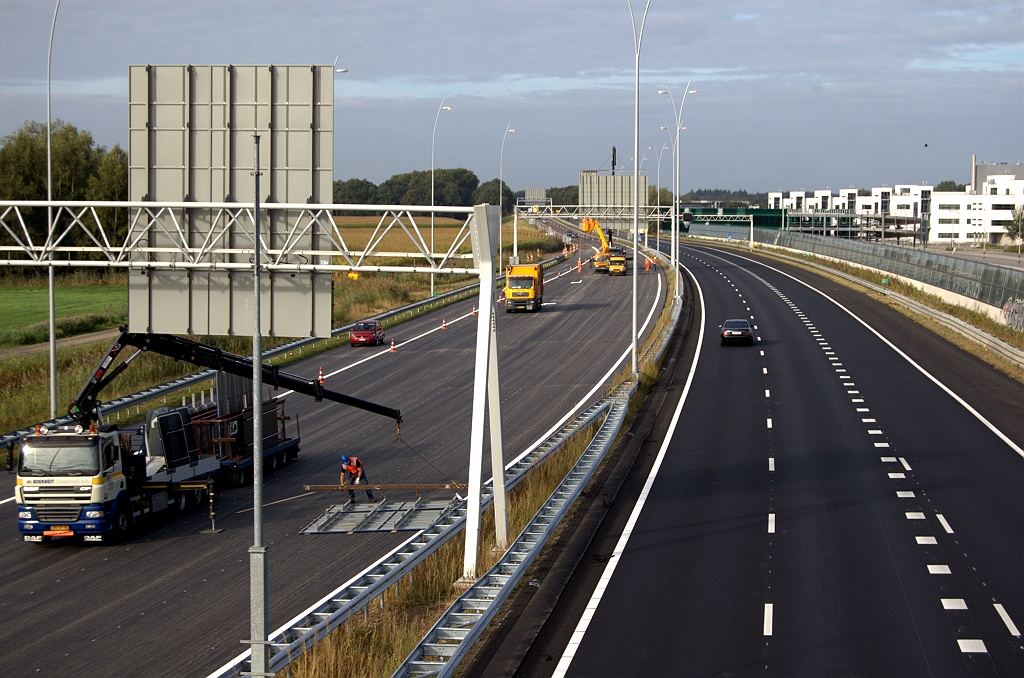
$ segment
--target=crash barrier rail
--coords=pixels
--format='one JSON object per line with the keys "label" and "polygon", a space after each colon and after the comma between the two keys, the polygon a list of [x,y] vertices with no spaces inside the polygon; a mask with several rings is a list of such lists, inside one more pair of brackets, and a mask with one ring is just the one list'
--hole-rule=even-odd
{"label": "crash barrier rail", "polygon": [[[216,374],[215,370],[204,369],[103,403],[100,408],[100,416],[107,416],[111,414],[214,378]],[[422,309],[443,304],[453,299],[471,292],[480,286],[477,282],[437,296],[408,304],[399,308],[372,316],[366,319],[381,320],[396,317]],[[268,359],[323,341],[323,338],[301,338],[264,351],[264,358]],[[15,441],[34,432],[34,425],[0,435],[0,447]],[[40,423],[51,430],[63,425],[72,425],[77,422],[70,416],[63,416]],[[336,337],[350,331],[357,321],[332,329],[331,336]],[[563,260],[561,255],[540,261],[541,266],[550,266]],[[502,279],[505,275],[500,275],[495,279]]]}
{"label": "crash barrier rail", "polygon": [[[466,500],[457,496],[449,510],[429,527],[417,533],[348,581],[295,617],[269,637],[270,654],[269,667],[273,672],[280,671],[353,615],[380,596],[382,605],[385,591],[411,573],[413,568],[465,528]],[[514,488],[531,469],[559,450],[573,435],[594,423],[612,405],[608,398],[604,398],[585,410],[565,426],[543,441],[530,447],[505,468],[506,489]],[[245,651],[211,674],[208,678],[224,678],[241,675],[250,669],[249,661],[250,651]],[[485,482],[482,493],[482,511],[493,499],[493,478]]]}
{"label": "crash barrier rail", "polygon": [[928,317],[972,340],[984,346],[998,355],[1024,368],[1024,352],[1002,340],[979,329],[962,320],[913,299],[892,291],[883,286],[875,284],[853,275],[795,257],[772,251],[773,255],[815,268],[855,283],[885,295],[894,301],[915,312]]}
{"label": "crash barrier rail", "polygon": [[[386,590],[412,572],[415,566],[461,531],[465,524],[465,500],[458,498],[450,510],[430,527],[414,535],[383,557],[273,633],[268,641],[271,649],[269,668],[275,672],[281,670],[360,610],[365,610],[373,600],[379,598],[382,606]],[[634,382],[625,382],[613,389],[612,394],[593,404],[571,422],[543,441],[535,444],[506,466],[506,487],[510,489],[519,483],[528,472],[558,450],[575,434],[591,425],[603,414],[613,408],[613,397],[625,397],[626,402],[636,387]],[[207,678],[226,678],[240,675],[249,670],[249,651],[245,651],[213,673]],[[672,311],[673,322],[662,329],[666,339],[653,343],[646,353],[658,346],[655,361],[660,360],[673,333],[681,304],[677,303]],[[482,495],[482,511],[493,499],[493,478],[484,484]],[[546,535],[534,548],[542,548],[547,539]],[[550,525],[553,531],[565,512]],[[566,511],[575,500],[575,496],[565,504]],[[579,490],[586,486],[588,478],[579,485]],[[618,427],[609,439],[614,441]],[[512,591],[514,581],[506,591]],[[530,532],[531,528],[527,527],[523,534]]]}
{"label": "crash barrier rail", "polygon": [[[637,387],[635,380],[620,383],[606,399],[611,405],[608,416],[584,453],[513,544],[493,567],[450,606],[395,672],[392,678],[411,678],[415,676],[452,676],[473,644],[488,626],[588,483],[613,444],[625,419],[630,399]],[[656,364],[661,360],[672,336],[682,308],[682,298],[673,300],[669,323],[647,349],[641,359],[655,352],[652,361]],[[642,247],[640,253],[655,257],[667,264],[664,254]]]}
{"label": "crash barrier rail", "polygon": [[393,678],[409,678],[415,676],[435,676],[442,678],[453,675],[462,659],[494,617],[579,496],[610,449],[624,421],[629,399],[636,387],[635,381],[621,383],[606,400],[609,404],[609,413],[598,432],[576,463],[511,546],[496,564],[450,606],[393,674]]}
{"label": "crash barrier rail", "polygon": [[[1009,302],[1024,303],[1024,272],[925,251],[921,251],[854,240],[772,229],[754,228],[754,241],[814,253],[867,266],[941,288],[1001,309]],[[731,235],[733,240],[747,240],[750,231],[722,225],[690,222],[689,235],[724,238]]]}
{"label": "crash barrier rail", "polygon": [[[1008,343],[958,318],[913,299],[892,291],[884,286],[875,284],[853,275],[800,258],[769,250],[772,255],[814,268],[857,284],[882,294],[910,310],[930,318],[942,325],[983,346],[1005,359],[1024,368],[1024,352]],[[694,233],[705,237],[719,237]]]}

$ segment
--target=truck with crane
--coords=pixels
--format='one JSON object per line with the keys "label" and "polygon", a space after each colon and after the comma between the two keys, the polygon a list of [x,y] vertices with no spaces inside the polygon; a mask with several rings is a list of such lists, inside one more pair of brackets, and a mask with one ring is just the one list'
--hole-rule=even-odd
{"label": "truck with crane", "polygon": [[[25,541],[43,543],[55,537],[80,537],[85,541],[112,542],[126,537],[135,522],[166,511],[185,511],[227,480],[243,484],[253,461],[252,427],[253,407],[245,407],[218,418],[214,407],[196,411],[186,407],[160,408],[146,412],[144,425],[127,430],[101,421],[98,394],[141,354],[149,351],[243,378],[252,375],[252,359],[172,335],[128,333],[124,328],[68,409],[76,424],[50,430],[41,425],[19,442],[15,491],[19,530]],[[292,375],[264,362],[262,372],[265,384],[369,411],[401,421],[401,411],[325,389],[321,380]],[[263,458],[269,470],[298,456],[298,424],[295,437],[287,436],[282,398],[270,398],[259,407],[264,423]],[[115,359],[126,345],[139,350],[115,366]],[[13,449],[9,451],[8,467],[14,466]]]}
{"label": "truck with crane", "polygon": [[580,230],[586,233],[596,233],[600,240],[601,244],[600,249],[595,248],[596,252],[591,261],[591,268],[596,273],[609,273],[610,269],[611,249],[609,241],[597,219],[583,218],[580,223]]}

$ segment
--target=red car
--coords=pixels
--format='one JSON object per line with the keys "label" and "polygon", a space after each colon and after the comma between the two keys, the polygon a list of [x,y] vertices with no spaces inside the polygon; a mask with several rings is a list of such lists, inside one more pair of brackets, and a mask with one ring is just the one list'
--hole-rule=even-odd
{"label": "red car", "polygon": [[384,343],[385,337],[384,329],[379,321],[369,320],[364,320],[356,323],[350,331],[350,345],[354,347],[360,345],[380,345]]}

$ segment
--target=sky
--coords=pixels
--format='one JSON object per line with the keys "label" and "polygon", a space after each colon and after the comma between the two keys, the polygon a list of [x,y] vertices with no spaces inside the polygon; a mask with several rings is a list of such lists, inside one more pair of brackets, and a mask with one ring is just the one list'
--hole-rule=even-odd
{"label": "sky", "polygon": [[[617,147],[620,165],[633,166],[635,50],[627,1],[390,1],[62,0],[57,20],[52,57],[52,114],[90,132],[102,146],[127,145],[127,74],[129,64],[332,64],[349,69],[335,79],[334,179],[363,178],[379,183],[395,173],[430,169],[431,132],[442,97],[453,108],[438,119],[435,148],[436,167],[468,167],[485,181],[501,175],[513,189],[577,184],[580,169],[609,169],[612,145]],[[680,139],[681,189],[809,190],[969,179],[970,161],[1024,162],[1024,6],[1021,2],[921,0],[651,2],[644,29],[640,58],[640,158],[652,184],[659,181],[658,152],[671,139],[662,126],[674,129],[672,103],[657,91],[670,87],[677,99],[691,80]],[[46,57],[53,3],[42,0],[0,0],[0,135],[10,134],[28,120],[45,121]],[[671,151],[662,152],[659,183],[671,183]],[[633,5],[638,30],[645,6],[639,0]]]}

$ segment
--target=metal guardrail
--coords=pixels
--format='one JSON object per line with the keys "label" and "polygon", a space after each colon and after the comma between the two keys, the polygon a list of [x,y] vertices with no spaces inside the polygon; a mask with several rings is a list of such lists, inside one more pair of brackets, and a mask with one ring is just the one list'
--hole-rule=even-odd
{"label": "metal guardrail", "polygon": [[[105,402],[100,408],[100,414],[107,417],[111,414],[214,378],[217,372],[213,370],[201,370],[194,373],[175,379]],[[455,297],[466,294],[479,287],[479,283],[474,283],[440,295],[409,304],[399,308],[369,317],[373,320],[382,320],[403,315],[427,307],[445,302]],[[301,338],[264,351],[264,358],[270,358],[325,340],[322,338]],[[0,447],[34,432],[34,425],[0,435]],[[52,429],[60,426],[76,423],[71,416],[63,416],[40,423]],[[353,322],[332,329],[331,336],[336,337],[348,331],[357,323]],[[556,264],[562,260],[561,255],[540,261],[541,267]],[[498,275],[495,279],[502,279],[504,275]]]}
{"label": "metal guardrail", "polygon": [[637,386],[635,382],[625,382],[617,387],[606,399],[610,406],[609,413],[595,437],[574,466],[515,541],[495,565],[449,607],[395,672],[392,678],[410,678],[416,676],[435,676],[443,678],[453,675],[462,659],[496,614],[587,484],[614,441],[625,418],[629,398]]}
{"label": "metal guardrail", "polygon": [[[1001,309],[1006,302],[1024,298],[1024,272],[930,252],[847,239],[772,229],[754,228],[754,241],[829,256],[874,268],[942,288]],[[730,231],[725,227],[708,224],[690,224],[689,234],[709,237],[724,238]],[[747,233],[733,233],[733,240],[747,240]]]}
{"label": "metal guardrail", "polygon": [[924,315],[984,346],[998,355],[1024,368],[1024,352],[1002,340],[960,319],[915,300],[853,275],[825,266],[776,252],[771,252],[776,256],[792,260],[853,282],[885,295],[914,312]]}
{"label": "metal guardrail", "polygon": [[[415,534],[400,545],[278,629],[269,637],[270,655],[269,668],[275,672],[280,671],[353,615],[363,609],[464,528],[467,503],[463,499],[431,526]],[[518,484],[532,468],[558,450],[577,432],[592,424],[611,404],[607,398],[595,403],[546,440],[530,448],[505,469],[506,487],[510,489]],[[208,678],[225,678],[239,676],[249,669],[249,651],[245,651],[211,674]],[[484,485],[481,506],[485,507],[493,500],[493,478]]]}
{"label": "metal guardrail", "polygon": [[[915,300],[853,275],[797,257],[770,250],[765,250],[776,256],[796,262],[844,279],[885,295],[901,305],[917,313],[924,315],[976,342],[1005,359],[1024,368],[1024,352],[1008,343],[960,319]],[[716,236],[700,236],[704,237],[718,237]]]}

